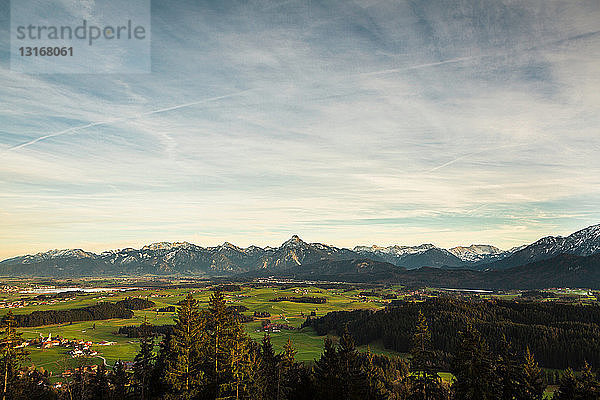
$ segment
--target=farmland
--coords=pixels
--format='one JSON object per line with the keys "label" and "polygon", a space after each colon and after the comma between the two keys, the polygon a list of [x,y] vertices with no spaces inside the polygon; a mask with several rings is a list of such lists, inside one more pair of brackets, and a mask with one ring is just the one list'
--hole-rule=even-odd
{"label": "farmland", "polygon": [[[164,288],[134,288],[126,290],[110,290],[84,293],[80,292],[64,298],[40,301],[35,299],[44,289],[37,288],[35,293],[24,293],[34,287],[24,287],[10,286],[5,288],[0,297],[0,316],[4,316],[10,309],[15,314],[26,314],[41,310],[64,310],[89,306],[105,301],[114,302],[130,297],[137,297],[150,300],[156,304],[152,309],[135,311],[132,319],[116,319],[67,323],[62,324],[20,328],[24,339],[53,336],[92,342],[99,356],[87,361],[100,363],[103,357],[108,365],[113,365],[116,360],[131,361],[139,349],[138,340],[117,333],[118,329],[124,326],[139,325],[145,322],[155,325],[172,325],[177,313],[169,312],[156,312],[157,309],[175,305],[190,292],[205,307],[212,292],[211,287],[178,289]],[[252,316],[254,312],[270,314],[270,317],[257,318],[243,325],[252,338],[260,340],[264,334],[261,330],[263,321],[299,328],[309,314],[321,316],[331,311],[383,308],[388,301],[375,297],[360,296],[361,289],[332,290],[313,287],[281,287],[268,285],[263,287],[242,286],[240,291],[225,293],[229,305],[248,307],[242,314]],[[319,356],[322,350],[323,338],[317,335],[312,328],[270,332],[275,349],[280,350],[288,339],[292,340],[298,351],[298,360],[310,361]],[[56,346],[44,349],[28,346],[31,363],[50,371],[55,375],[77,362],[69,357],[69,349]],[[287,301],[271,301],[278,297],[310,296],[326,298],[326,302],[322,304],[299,303]],[[97,345],[100,341],[115,342],[107,346]],[[381,352],[375,343],[370,349],[374,352]],[[393,293],[395,289],[389,288],[379,293]]]}
{"label": "farmland", "polygon": [[[44,286],[41,282],[5,282],[0,295],[0,316],[4,316],[10,309],[14,314],[28,314],[35,311],[66,310],[92,306],[102,302],[115,302],[128,298],[137,298],[151,300],[155,305],[145,310],[134,310],[132,318],[74,322],[52,325],[18,328],[26,341],[40,338],[57,337],[89,343],[93,356],[74,358],[70,348],[57,345],[46,348],[36,345],[27,346],[30,363],[51,372],[53,381],[59,380],[63,371],[83,365],[105,363],[111,367],[118,360],[131,361],[139,351],[139,340],[118,333],[119,328],[126,326],[138,326],[145,322],[156,326],[173,324],[177,313],[157,311],[177,304],[190,292],[202,307],[207,307],[209,298],[216,286],[206,282],[191,284],[152,284],[142,281],[122,285],[121,281],[101,280],[93,282],[82,280],[58,284],[78,291],[56,294],[65,288]],[[227,287],[224,293],[228,305],[239,307],[243,315],[254,320],[244,323],[245,331],[255,340],[261,340],[267,329],[276,352],[281,350],[289,338],[298,351],[297,356],[298,361],[311,362],[322,354],[323,338],[311,327],[300,328],[309,315],[320,317],[332,311],[367,310],[381,310],[394,299],[405,299],[419,302],[442,295],[470,298],[484,301],[489,299],[512,300],[521,296],[519,292],[459,292],[428,288],[413,290],[399,286],[377,287],[361,287],[345,285],[320,286],[316,285],[261,283]],[[542,292],[540,301],[551,301],[564,300],[591,303],[596,301],[595,295],[587,291],[554,290]],[[385,349],[380,341],[374,341],[366,345],[359,346],[359,350],[403,356],[404,354]],[[314,299],[320,302],[298,302],[303,299]]]}

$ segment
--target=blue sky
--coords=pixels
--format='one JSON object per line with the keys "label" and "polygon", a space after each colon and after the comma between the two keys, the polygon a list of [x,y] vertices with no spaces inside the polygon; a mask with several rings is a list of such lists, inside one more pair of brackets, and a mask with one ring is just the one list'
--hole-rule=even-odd
{"label": "blue sky", "polygon": [[26,75],[9,71],[9,8],[6,1],[0,1],[0,258],[50,249],[78,247],[90,250],[136,246],[155,241],[188,241],[209,246],[227,241],[242,245],[277,245],[295,233],[307,240],[347,246],[358,244],[417,244],[427,241],[442,246],[490,243],[506,248],[550,234],[565,234],[600,221],[600,3],[596,1],[387,1],[383,0],[227,1],[154,1],[152,5],[152,74]]}

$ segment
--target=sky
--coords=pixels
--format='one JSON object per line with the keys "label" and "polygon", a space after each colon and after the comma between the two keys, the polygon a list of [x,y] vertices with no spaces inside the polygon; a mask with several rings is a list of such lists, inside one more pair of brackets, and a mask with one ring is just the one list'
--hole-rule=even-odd
{"label": "sky", "polygon": [[151,74],[23,74],[10,71],[9,5],[0,0],[0,259],[57,248],[81,248],[93,251],[138,246],[157,241],[187,241],[208,247],[227,241],[240,245],[278,245],[295,233],[307,241],[343,246],[433,243],[445,247],[484,242],[506,249],[553,234],[565,235],[600,221],[600,1],[404,0],[339,0],[153,1],[151,12]]}

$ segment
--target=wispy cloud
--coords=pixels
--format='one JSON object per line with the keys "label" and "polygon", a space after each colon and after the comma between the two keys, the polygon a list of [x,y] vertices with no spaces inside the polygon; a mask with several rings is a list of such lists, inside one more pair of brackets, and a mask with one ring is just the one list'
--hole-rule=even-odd
{"label": "wispy cloud", "polygon": [[465,2],[450,11],[441,1],[310,2],[256,1],[237,3],[179,1],[153,3],[153,73],[149,75],[21,75],[8,71],[6,57],[0,67],[0,258],[50,247],[85,247],[95,250],[159,240],[190,240],[212,245],[225,240],[246,244],[276,244],[295,232],[309,239],[341,245],[433,242],[443,246],[485,241],[507,248],[552,233],[564,234],[600,219],[599,105],[600,5],[592,1],[540,7],[525,3]]}

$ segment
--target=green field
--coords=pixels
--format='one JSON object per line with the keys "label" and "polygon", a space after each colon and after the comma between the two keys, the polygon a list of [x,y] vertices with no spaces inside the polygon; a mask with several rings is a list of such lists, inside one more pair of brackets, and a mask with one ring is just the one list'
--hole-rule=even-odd
{"label": "green field", "polygon": [[[28,347],[30,362],[35,366],[52,372],[54,381],[59,380],[62,371],[85,364],[102,363],[112,366],[118,360],[131,361],[139,351],[139,341],[116,333],[121,326],[141,325],[145,321],[154,325],[173,324],[177,313],[157,313],[158,308],[175,305],[190,292],[200,303],[201,307],[207,307],[212,288],[208,286],[182,289],[165,287],[153,288],[141,288],[124,291],[106,291],[90,293],[80,293],[67,299],[35,300],[37,294],[25,293],[21,290],[34,287],[30,282],[17,287],[17,282],[12,282],[0,290],[0,317],[12,310],[14,314],[27,314],[37,310],[65,310],[93,305],[104,301],[115,302],[131,296],[153,301],[156,305],[149,310],[134,311],[134,318],[78,322],[20,329],[25,339],[31,339],[41,336],[60,336],[67,339],[79,339],[93,342],[92,349],[98,352],[96,357],[73,359],[69,354],[69,348],[58,347],[43,349],[33,346]],[[363,288],[342,288],[324,289],[314,286],[284,287],[280,285],[265,285],[261,286],[241,286],[241,291],[224,292],[229,305],[248,307],[243,314],[252,316],[254,312],[268,312],[271,316],[267,318],[256,318],[251,322],[244,324],[246,331],[253,339],[260,341],[265,333],[261,331],[262,320],[289,325],[296,329],[270,333],[272,343],[276,351],[280,351],[289,338],[297,351],[297,360],[310,363],[321,355],[324,337],[318,336],[312,328],[300,328],[306,317],[313,312],[320,317],[332,311],[364,309],[381,309],[391,301],[382,299],[384,295],[395,294],[400,298],[413,295],[401,287],[376,288],[376,296],[362,296]],[[303,296],[324,297],[327,303],[318,304],[283,301],[274,302],[270,300],[280,297],[299,297]],[[381,343],[376,342],[358,347],[360,351],[407,357],[402,354],[385,349]],[[592,294],[582,291],[557,290],[549,293],[557,297],[578,295],[583,300],[595,298]],[[418,293],[411,299],[418,301],[437,296],[441,289],[428,288]],[[521,295],[513,292],[494,294],[483,293],[478,295],[482,299],[496,298],[513,299]],[[93,282],[93,286],[101,288],[111,286],[111,280]],[[72,286],[91,286],[89,281],[74,282]],[[441,373],[443,380],[451,380],[452,376],[447,373]],[[116,342],[109,346],[97,345],[102,341]]]}
{"label": "green field", "polygon": [[[102,292],[83,294],[78,294],[75,299],[48,304],[35,303],[32,299],[37,294],[9,293],[1,293],[0,299],[6,302],[27,301],[27,306],[12,309],[14,314],[26,314],[38,310],[57,310],[84,307],[103,301],[115,302],[128,297],[146,298],[157,304],[152,310],[135,311],[132,319],[115,319],[99,321],[89,321],[20,329],[26,339],[50,335],[55,336],[59,335],[68,339],[80,339],[97,343],[101,341],[112,341],[117,343],[110,346],[92,345],[93,350],[97,351],[102,358],[96,357],[86,361],[90,363],[101,363],[103,357],[111,367],[117,359],[132,361],[139,349],[138,341],[116,333],[121,326],[138,325],[146,321],[154,325],[174,324],[175,313],[157,313],[155,309],[171,305],[175,305],[190,292],[200,302],[202,307],[206,307],[212,290],[208,288],[196,289],[142,289],[123,292]],[[243,313],[251,316],[255,311],[271,313],[270,321],[290,325],[298,329],[313,310],[319,317],[331,311],[362,309],[378,309],[384,307],[387,302],[379,297],[369,297],[359,296],[360,290],[351,290],[321,289],[314,287],[296,287],[283,289],[275,286],[254,288],[242,286],[242,291],[226,292],[226,298],[229,304],[246,306],[249,310]],[[281,350],[288,339],[291,339],[298,352],[298,360],[310,362],[321,355],[324,337],[316,335],[312,327],[294,330],[284,330],[270,334],[275,350]],[[54,376],[84,360],[72,359],[68,353],[69,349],[60,347],[41,349],[34,347],[28,347],[32,364],[52,372]],[[285,301],[273,302],[268,300],[284,296],[314,296],[326,298],[326,304],[310,304]],[[262,320],[256,319],[244,326],[251,337],[260,341],[265,333],[260,330]],[[360,350],[376,353],[394,354],[376,343],[367,346],[361,346]],[[399,288],[390,288],[380,293],[393,293]],[[0,310],[0,317],[9,311],[6,307]]]}

